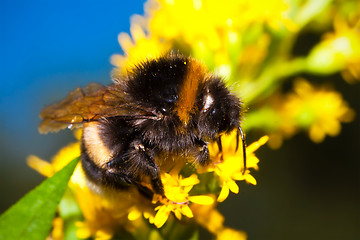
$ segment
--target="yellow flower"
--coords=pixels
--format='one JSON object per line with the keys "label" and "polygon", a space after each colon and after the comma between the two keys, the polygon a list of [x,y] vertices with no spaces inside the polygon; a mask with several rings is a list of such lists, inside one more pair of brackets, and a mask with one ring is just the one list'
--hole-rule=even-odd
{"label": "yellow flower", "polygon": [[85,222],[76,222],[76,225],[77,229],[76,234],[77,238],[82,239],[87,239],[93,236],[95,236],[94,240],[104,240],[111,239],[113,235],[113,233],[111,230],[107,229],[100,229],[98,230],[94,233],[92,230],[91,226]]}
{"label": "yellow flower", "polygon": [[[310,139],[316,143],[323,141],[326,135],[333,136],[339,134],[341,127],[341,122],[348,122],[353,120],[355,113],[342,98],[342,96],[338,93],[325,86],[320,87],[318,88],[313,86],[304,79],[298,79],[295,83],[293,92],[287,94],[282,101],[283,103],[278,110],[281,121],[280,132],[286,136],[291,136],[299,129],[303,129],[308,130]],[[272,144],[275,147],[281,145],[281,134],[277,134],[275,138],[277,142]]]}
{"label": "yellow flower", "polygon": [[346,41],[349,48],[351,49],[346,49],[348,50],[343,53],[346,54],[346,68],[342,70],[342,75],[345,80],[350,83],[354,83],[355,80],[360,80],[360,13],[357,19],[358,19],[354,25],[355,26],[351,26],[344,21],[340,19],[335,19],[335,26],[336,34],[338,38],[342,38]]}
{"label": "yellow flower", "polygon": [[256,170],[258,169],[258,165],[259,160],[254,153],[258,148],[267,142],[268,138],[267,136],[261,137],[258,141],[253,143],[246,148],[247,160],[247,169],[243,175],[243,164],[241,146],[238,151],[235,151],[236,147],[236,131],[234,131],[230,134],[222,137],[222,141],[223,153],[221,154],[216,143],[209,145],[209,149],[210,155],[212,162],[206,169],[199,169],[199,172],[202,173],[207,171],[210,172],[212,171],[218,176],[221,188],[221,191],[218,197],[217,202],[223,202],[228,196],[230,191],[236,194],[239,192],[239,188],[235,181],[245,180],[247,182],[256,185],[256,180],[250,173],[250,169],[252,168]]}
{"label": "yellow flower", "polygon": [[116,75],[126,74],[129,69],[140,62],[145,60],[150,59],[156,58],[170,51],[170,46],[169,42],[165,42],[160,39],[148,34],[146,34],[144,29],[136,20],[141,19],[138,15],[137,18],[133,18],[130,30],[131,37],[126,33],[120,33],[118,37],[119,43],[125,54],[126,55],[114,54],[111,58],[111,63],[118,68],[114,73],[116,77]]}
{"label": "yellow flower", "polygon": [[219,232],[217,233],[216,238],[218,240],[226,240],[230,239],[235,240],[245,240],[247,239],[247,235],[244,232],[229,228],[224,228]]}
{"label": "yellow flower", "polygon": [[[76,158],[80,156],[80,142],[74,142],[76,143],[71,143],[64,147],[58,152],[55,155],[51,160],[51,164],[47,161],[43,160],[36,156],[30,155],[27,159],[27,164],[32,168],[44,176],[51,177],[55,173],[60,170],[64,167],[71,161]],[[82,129],[74,130],[74,135],[77,140],[81,140]]]}
{"label": "yellow flower", "polygon": [[[125,229],[129,232],[134,231],[135,227],[142,227],[145,225],[140,217],[142,216],[159,228],[166,222],[171,212],[173,212],[176,218],[180,220],[183,215],[192,218],[193,214],[189,206],[192,203],[206,205],[212,204],[214,201],[213,197],[205,195],[189,195],[189,191],[200,181],[195,173],[189,177],[184,178],[176,173],[181,169],[174,170],[169,173],[163,173],[161,177],[164,187],[166,199],[155,195],[153,203],[137,191],[136,187],[130,187],[129,189],[120,191],[103,188],[100,188],[93,184],[89,184],[80,163],[79,163],[70,179],[69,186],[75,197],[84,217],[84,222],[78,222],[76,225],[78,229],[76,233],[78,238],[83,239],[93,236],[97,239],[110,239],[118,230]],[[72,143],[62,149],[56,154],[51,163],[49,163],[34,156],[29,157],[29,165],[46,176],[50,177],[62,167],[80,154],[80,143]]]}
{"label": "yellow flower", "polygon": [[[84,222],[78,222],[76,225],[78,228],[76,233],[78,238],[83,239],[93,236],[97,239],[111,239],[114,233],[122,229],[126,229],[130,232],[138,218],[134,216],[134,210],[137,209],[148,216],[152,214],[152,209],[151,200],[146,198],[139,193],[135,187],[131,187],[127,190],[119,191],[103,188],[99,188],[95,185],[88,182],[80,162],[76,168],[70,180],[69,187],[75,197],[84,217]],[[73,159],[80,156],[80,142],[72,143],[60,150],[52,159],[51,163],[43,160],[35,156],[28,156],[28,165],[33,168],[45,176],[50,177],[62,168]]]}
{"label": "yellow flower", "polygon": [[64,223],[63,219],[59,217],[55,217],[53,220],[52,225],[51,236],[47,237],[47,240],[63,240],[64,238],[64,231],[63,233],[64,227]]}
{"label": "yellow flower", "polygon": [[32,155],[30,155],[27,159],[27,164],[32,168],[37,171],[44,176],[49,177],[50,177],[55,173],[60,170],[65,166],[72,160],[80,156],[80,144],[81,143],[77,142],[76,143],[72,143],[67,146],[63,148],[52,158],[51,163],[47,161],[43,160],[36,156]]}
{"label": "yellow flower", "polygon": [[225,219],[223,215],[215,208],[215,204],[209,205],[204,205],[194,204],[190,207],[194,213],[194,217],[197,222],[203,227],[216,236],[216,239],[223,240],[231,239],[238,240],[246,240],[246,235],[244,232],[225,227],[223,224]]}
{"label": "yellow flower", "polygon": [[[284,27],[292,31],[297,27],[288,16],[290,9],[289,4],[283,0],[273,0],[265,2],[258,0],[253,1],[239,0],[228,0],[221,2],[214,0],[150,0],[146,2],[144,16],[135,15],[131,21],[130,35],[122,32],[119,36],[119,42],[125,55],[113,55],[112,62],[117,68],[114,72],[115,76],[123,74],[132,66],[140,60],[157,57],[173,49],[179,49],[184,53],[191,55],[196,58],[201,58],[211,69],[215,68],[227,77],[234,71],[239,71],[239,65],[247,71],[254,67],[254,62],[259,63],[266,55],[269,42],[266,36],[246,33],[254,25],[267,25],[276,30]],[[253,38],[250,42],[249,39],[244,40],[244,36],[251,36]],[[242,58],[242,51],[246,52]]]}
{"label": "yellow flower", "polygon": [[289,9],[289,4],[282,0],[274,0],[265,2],[260,0],[251,1],[241,0],[226,0],[221,2],[214,0],[174,0],[170,1],[166,0],[150,0],[146,9],[146,13],[150,16],[149,24],[149,28],[152,33],[157,35],[161,38],[168,39],[180,39],[186,44],[190,45],[199,42],[203,42],[207,44],[209,48],[215,50],[221,48],[224,41],[228,36],[228,30],[232,31],[247,28],[250,24],[257,23],[264,23],[274,28],[278,28],[282,25],[288,26],[290,20],[287,16]]}
{"label": "yellow flower", "polygon": [[200,182],[196,174],[191,175],[190,177],[184,178],[181,175],[164,173],[161,177],[164,187],[165,194],[166,198],[165,199],[159,196],[155,195],[153,203],[160,202],[160,205],[155,208],[156,214],[154,219],[154,223],[156,227],[160,228],[166,222],[170,214],[172,211],[177,219],[181,220],[182,215],[192,218],[194,216],[189,206],[191,202],[198,204],[205,205],[211,205],[214,201],[212,197],[204,195],[192,196],[189,195],[189,191],[193,188],[193,186]]}
{"label": "yellow flower", "polygon": [[334,73],[338,71],[342,71],[342,75],[347,82],[352,83],[357,79],[359,81],[360,77],[360,15],[355,24],[352,26],[343,19],[339,17],[336,17],[334,23],[335,32],[326,34],[323,41],[318,44],[310,53],[308,59],[308,69],[313,72],[318,73]]}
{"label": "yellow flower", "polygon": [[225,220],[224,216],[215,208],[215,204],[208,205],[192,204],[190,207],[194,214],[194,217],[197,222],[211,233],[215,235],[216,234],[224,227],[223,225]]}
{"label": "yellow flower", "polygon": [[131,233],[136,225],[138,227],[144,224],[140,218],[141,214],[153,215],[151,200],[146,198],[137,191],[136,187],[130,187],[121,191],[104,188],[100,188],[87,182],[85,174],[80,164],[76,169],[71,179],[70,188],[73,192],[82,211],[85,221],[82,223],[78,223],[77,237],[82,238],[87,238],[90,236],[99,236],[99,240],[106,236],[111,236],[115,233],[124,229]]}

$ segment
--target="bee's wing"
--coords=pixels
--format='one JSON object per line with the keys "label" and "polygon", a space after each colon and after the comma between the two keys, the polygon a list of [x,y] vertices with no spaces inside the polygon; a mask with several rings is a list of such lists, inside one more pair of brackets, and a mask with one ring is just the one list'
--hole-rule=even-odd
{"label": "bee's wing", "polygon": [[115,87],[114,85],[107,87],[94,83],[90,83],[86,88],[77,88],[68,94],[62,101],[46,107],[41,111],[40,116],[43,120],[38,128],[40,133],[56,132],[67,127],[72,128],[81,127],[84,122],[95,121],[101,118],[105,117],[124,116],[124,118],[134,119],[148,116],[152,114],[128,102],[122,90]]}

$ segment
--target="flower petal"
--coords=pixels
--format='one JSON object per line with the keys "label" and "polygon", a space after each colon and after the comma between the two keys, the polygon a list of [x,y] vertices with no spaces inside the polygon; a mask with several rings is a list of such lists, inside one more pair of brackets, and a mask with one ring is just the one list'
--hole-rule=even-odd
{"label": "flower petal", "polygon": [[28,165],[32,168],[38,172],[42,175],[47,177],[51,177],[54,173],[54,171],[51,163],[48,162],[39,158],[39,157],[33,155],[29,155],[26,160]]}
{"label": "flower petal", "polygon": [[81,239],[85,239],[89,238],[92,234],[92,233],[89,227],[86,223],[87,222],[76,222],[75,224],[77,228],[76,233],[77,238]]}
{"label": "flower petal", "polygon": [[132,208],[129,213],[128,215],[128,219],[131,221],[133,221],[137,219],[141,216],[142,213],[136,208]]}
{"label": "flower petal", "polygon": [[173,211],[175,215],[178,220],[181,220],[182,216],[181,211],[180,213],[179,209],[176,209]]}
{"label": "flower petal", "polygon": [[193,216],[193,214],[191,210],[188,205],[183,205],[180,209],[181,213],[186,216],[190,218],[194,217]]}
{"label": "flower petal", "polygon": [[228,181],[227,184],[230,189],[230,191],[236,194],[239,192],[239,188],[235,181]]}
{"label": "flower petal", "polygon": [[188,198],[190,202],[191,200],[191,202],[203,205],[210,205],[214,203],[214,199],[212,197],[203,195],[198,195],[200,196],[189,196]]}
{"label": "flower petal", "polygon": [[96,232],[95,240],[108,240],[112,239],[112,238],[114,234],[113,232],[108,229],[101,229]]}
{"label": "flower petal", "polygon": [[269,137],[268,136],[265,136],[261,137],[258,141],[254,142],[247,147],[247,154],[255,152],[258,148],[265,144],[269,139]]}
{"label": "flower petal", "polygon": [[245,177],[245,181],[251,184],[256,185],[257,183],[256,179],[251,175],[249,174],[248,173]]}
{"label": "flower petal", "polygon": [[168,206],[162,205],[164,206],[161,206],[157,213],[156,213],[154,221],[155,226],[158,228],[162,227],[164,225],[168,218],[170,213],[170,208],[169,210]]}
{"label": "flower petal", "polygon": [[246,240],[247,238],[246,234],[244,232],[229,228],[223,228],[222,230],[217,233],[217,240],[226,240],[230,239],[235,240]]}
{"label": "flower petal", "polygon": [[198,184],[200,181],[197,176],[196,174],[193,174],[189,177],[185,178],[181,180],[180,185],[181,186],[192,186]]}
{"label": "flower petal", "polygon": [[224,184],[219,195],[217,199],[218,202],[222,202],[228,197],[229,193],[229,187],[225,184]]}

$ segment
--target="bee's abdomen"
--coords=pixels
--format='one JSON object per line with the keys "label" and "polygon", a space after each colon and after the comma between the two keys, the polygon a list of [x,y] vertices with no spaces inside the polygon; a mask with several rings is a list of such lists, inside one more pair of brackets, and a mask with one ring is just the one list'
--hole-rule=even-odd
{"label": "bee's abdomen", "polygon": [[[134,181],[129,173],[127,175],[125,169],[121,169],[128,158],[129,146],[130,144],[136,136],[135,130],[125,120],[117,118],[109,118],[94,122],[86,123],[84,126],[81,150],[81,158],[83,169],[90,180],[96,183],[117,188],[123,188]],[[116,162],[117,166],[113,166],[112,162]]]}

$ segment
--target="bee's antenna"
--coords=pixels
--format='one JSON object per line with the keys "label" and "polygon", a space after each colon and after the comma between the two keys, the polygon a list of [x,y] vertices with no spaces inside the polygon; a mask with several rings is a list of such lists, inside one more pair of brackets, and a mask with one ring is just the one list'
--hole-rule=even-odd
{"label": "bee's antenna", "polygon": [[217,139],[217,143],[219,150],[219,151],[221,155],[220,156],[220,160],[223,161],[223,151],[221,139],[221,137],[220,135]]}
{"label": "bee's antenna", "polygon": [[243,169],[242,174],[245,174],[247,168],[246,159],[246,142],[244,133],[241,127],[239,126],[238,128],[236,142],[236,147],[235,151],[239,150],[238,149],[239,143],[239,137],[241,136],[243,152],[243,162],[244,166]]}

